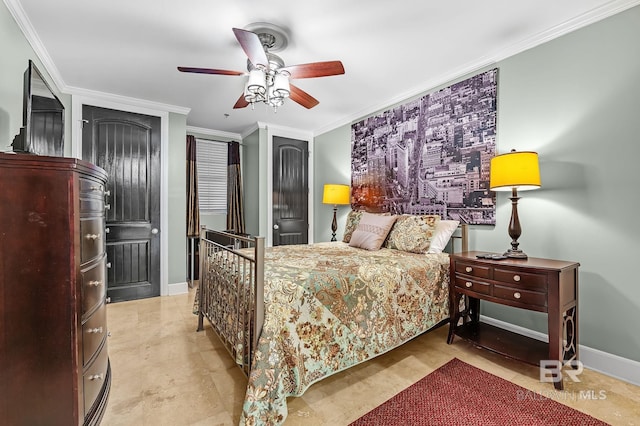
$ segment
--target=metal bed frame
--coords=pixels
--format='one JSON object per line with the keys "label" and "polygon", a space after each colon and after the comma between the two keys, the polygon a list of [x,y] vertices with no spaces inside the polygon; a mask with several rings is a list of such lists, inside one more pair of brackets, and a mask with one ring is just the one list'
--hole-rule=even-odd
{"label": "metal bed frame", "polygon": [[[248,376],[251,369],[251,363],[264,321],[264,263],[265,241],[264,237],[251,237],[238,235],[223,231],[215,231],[203,228],[200,235],[200,265],[198,321],[197,332],[204,329],[204,317],[209,321],[217,335],[243,372]],[[468,226],[463,223],[451,238],[450,252],[454,251],[455,242],[459,241],[461,251],[468,251]],[[234,312],[239,313],[238,318],[229,318],[229,308]]]}

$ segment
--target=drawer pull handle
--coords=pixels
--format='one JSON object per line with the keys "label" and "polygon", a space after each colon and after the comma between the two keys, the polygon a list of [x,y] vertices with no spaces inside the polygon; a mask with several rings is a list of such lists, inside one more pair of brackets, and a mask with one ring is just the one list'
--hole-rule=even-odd
{"label": "drawer pull handle", "polygon": [[91,381],[98,380],[103,380],[104,378],[103,374],[100,374],[96,375],[91,375],[87,378]]}
{"label": "drawer pull handle", "polygon": [[101,238],[101,234],[87,234],[85,237],[86,239],[95,241],[96,240]]}
{"label": "drawer pull handle", "polygon": [[519,292],[515,292],[514,295],[513,295],[515,299],[520,299],[521,297],[521,293]]}
{"label": "drawer pull handle", "polygon": [[92,280],[88,282],[88,286],[91,287],[99,287],[102,283],[102,281],[98,280]]}
{"label": "drawer pull handle", "polygon": [[101,327],[97,327],[99,328],[88,329],[87,332],[89,334],[101,334],[103,332],[103,328]]}
{"label": "drawer pull handle", "polygon": [[104,195],[106,196],[110,196],[111,194],[110,190],[106,190],[105,192],[104,190]]}
{"label": "drawer pull handle", "polygon": [[472,282],[467,282],[466,281],[465,286],[468,288],[472,287]]}
{"label": "drawer pull handle", "polygon": [[473,268],[468,266],[465,268],[466,273],[467,272],[472,272],[473,270]]}
{"label": "drawer pull handle", "polygon": [[105,204],[104,209],[106,210],[110,210],[111,208],[110,204]]}
{"label": "drawer pull handle", "polygon": [[519,282],[521,279],[522,278],[518,275],[514,275],[513,280],[517,282]]}

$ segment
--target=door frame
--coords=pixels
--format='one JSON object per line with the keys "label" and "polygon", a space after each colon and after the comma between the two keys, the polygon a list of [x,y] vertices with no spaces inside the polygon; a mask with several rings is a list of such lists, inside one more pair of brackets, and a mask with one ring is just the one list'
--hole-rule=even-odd
{"label": "door frame", "polygon": [[308,145],[308,197],[308,224],[309,228],[308,237],[308,244],[314,243],[313,237],[314,221],[313,211],[314,199],[314,183],[313,152],[314,142],[313,133],[296,129],[264,123],[259,123],[259,128],[265,129],[267,133],[267,158],[266,163],[267,189],[266,230],[260,230],[260,234],[266,237],[265,240],[267,246],[273,246],[273,137],[275,136],[306,141]]}
{"label": "door frame", "polygon": [[78,90],[71,91],[72,103],[71,156],[82,159],[82,106],[87,105],[159,117],[161,121],[161,143],[160,152],[161,172],[160,197],[160,296],[179,294],[188,292],[187,282],[168,285],[168,159],[169,123],[169,112],[187,115],[190,109],[146,101],[138,99],[98,92]]}

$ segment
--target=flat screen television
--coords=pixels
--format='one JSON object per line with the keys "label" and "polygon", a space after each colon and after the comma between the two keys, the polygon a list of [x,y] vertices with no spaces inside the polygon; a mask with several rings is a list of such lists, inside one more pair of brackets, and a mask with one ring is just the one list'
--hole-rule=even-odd
{"label": "flat screen television", "polygon": [[64,148],[64,106],[53,92],[33,62],[29,60],[28,67],[24,74],[23,126],[19,134],[14,139],[12,144],[14,152],[22,152],[40,155],[63,156]]}

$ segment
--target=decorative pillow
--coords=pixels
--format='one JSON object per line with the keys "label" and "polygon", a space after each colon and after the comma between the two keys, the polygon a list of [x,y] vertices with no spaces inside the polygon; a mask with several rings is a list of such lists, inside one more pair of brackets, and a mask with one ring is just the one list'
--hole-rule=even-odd
{"label": "decorative pillow", "polygon": [[349,243],[353,233],[357,227],[357,226],[360,221],[363,211],[357,211],[351,210],[348,215],[346,220],[344,236],[343,237],[343,242]]}
{"label": "decorative pillow", "polygon": [[[351,210],[348,215],[346,220],[344,236],[343,237],[343,242],[349,243],[353,233],[357,227],[359,223],[362,216],[363,211],[357,211]],[[368,213],[371,214],[385,216],[389,216],[391,213]]]}
{"label": "decorative pillow", "polygon": [[432,238],[428,253],[440,253],[444,250],[448,243],[452,235],[459,226],[459,221],[455,220],[439,220],[436,225],[435,234]]}
{"label": "decorative pillow", "polygon": [[350,239],[349,246],[361,248],[368,250],[379,250],[396,220],[396,216],[385,216],[362,212],[360,220]]}
{"label": "decorative pillow", "polygon": [[398,217],[390,232],[386,247],[393,249],[415,253],[425,253],[429,250],[432,238],[435,234],[436,226],[440,219],[439,215],[403,215]]}

